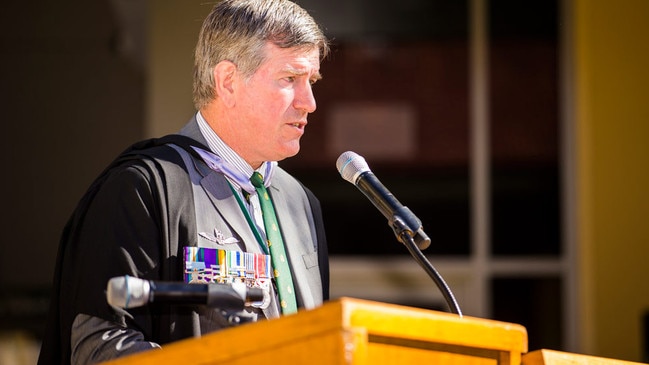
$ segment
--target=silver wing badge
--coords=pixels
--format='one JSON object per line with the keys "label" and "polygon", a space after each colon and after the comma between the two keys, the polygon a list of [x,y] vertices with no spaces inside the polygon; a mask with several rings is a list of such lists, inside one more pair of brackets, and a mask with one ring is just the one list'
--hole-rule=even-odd
{"label": "silver wing badge", "polygon": [[206,232],[200,232],[199,235],[204,238],[215,243],[222,245],[237,243],[240,241],[234,237],[230,237],[226,238],[224,234],[219,230],[215,229],[213,235]]}

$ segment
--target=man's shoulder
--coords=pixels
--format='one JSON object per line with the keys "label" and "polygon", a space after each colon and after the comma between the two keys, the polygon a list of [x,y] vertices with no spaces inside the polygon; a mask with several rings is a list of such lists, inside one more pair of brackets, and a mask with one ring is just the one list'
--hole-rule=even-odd
{"label": "man's shoulder", "polygon": [[109,165],[108,170],[112,170],[116,167],[123,167],[135,165],[146,165],[157,166],[158,168],[170,166],[184,167],[183,159],[178,150],[184,150],[188,154],[196,156],[196,152],[192,147],[206,148],[202,143],[189,137],[177,134],[172,134],[163,137],[146,139],[134,143],[117,155],[113,162]]}
{"label": "man's shoulder", "polygon": [[101,185],[111,177],[121,176],[119,179],[109,179],[119,182],[130,176],[134,179],[144,179],[151,184],[161,184],[177,177],[183,178],[188,174],[186,166],[177,148],[172,147],[173,144],[179,146],[184,150],[188,150],[188,154],[193,152],[190,146],[201,146],[202,144],[188,137],[180,135],[169,135],[159,138],[146,139],[134,143],[117,155],[113,160],[95,180],[90,190]]}
{"label": "man's shoulder", "polygon": [[299,191],[304,191],[305,195],[309,200],[313,201],[317,201],[316,197],[310,189],[306,186],[297,178],[284,169],[278,166],[277,165],[273,174],[273,184],[283,189],[295,189]]}
{"label": "man's shoulder", "polygon": [[273,182],[282,185],[301,185],[301,182],[295,177],[287,171],[279,166],[275,166],[273,173]]}
{"label": "man's shoulder", "polygon": [[190,137],[179,134],[170,134],[163,137],[146,139],[135,143],[127,148],[121,155],[149,155],[153,157],[157,157],[170,153],[170,145],[175,145],[183,149],[192,154],[194,153],[192,147],[198,147],[204,149],[208,148],[202,143]]}

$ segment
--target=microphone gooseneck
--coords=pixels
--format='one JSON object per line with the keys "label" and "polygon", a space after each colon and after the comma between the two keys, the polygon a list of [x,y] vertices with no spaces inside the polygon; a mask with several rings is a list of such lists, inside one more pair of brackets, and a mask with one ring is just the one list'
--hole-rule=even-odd
{"label": "microphone gooseneck", "polygon": [[336,162],[336,166],[343,179],[355,185],[375,206],[387,219],[398,240],[405,245],[411,255],[433,280],[441,291],[452,313],[462,316],[461,310],[452,292],[444,280],[420,250],[429,247],[431,240],[423,230],[421,222],[408,208],[404,206],[385,188],[371,171],[364,158],[352,151],[347,151],[340,155]]}

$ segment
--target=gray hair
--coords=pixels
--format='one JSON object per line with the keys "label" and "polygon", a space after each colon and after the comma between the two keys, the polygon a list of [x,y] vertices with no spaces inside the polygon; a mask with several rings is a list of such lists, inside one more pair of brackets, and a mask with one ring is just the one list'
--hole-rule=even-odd
{"label": "gray hair", "polygon": [[322,61],[330,51],[328,41],[322,30],[311,16],[300,6],[288,0],[224,0],[216,4],[203,23],[195,51],[193,94],[195,107],[199,110],[215,98],[214,87],[213,69],[220,61],[227,60],[233,62],[245,77],[251,77],[265,60],[264,48],[268,41],[281,48],[318,48]]}

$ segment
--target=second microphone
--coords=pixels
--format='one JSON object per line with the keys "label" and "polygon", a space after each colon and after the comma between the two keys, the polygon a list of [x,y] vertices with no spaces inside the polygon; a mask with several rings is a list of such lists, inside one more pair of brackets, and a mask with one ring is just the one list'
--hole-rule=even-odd
{"label": "second microphone", "polygon": [[336,166],[343,179],[355,185],[375,206],[386,218],[391,226],[395,229],[395,220],[399,220],[414,240],[419,248],[423,250],[429,246],[431,241],[423,230],[421,222],[407,207],[403,206],[383,184],[382,184],[371,171],[364,158],[352,151],[347,151],[340,155],[336,163]]}

